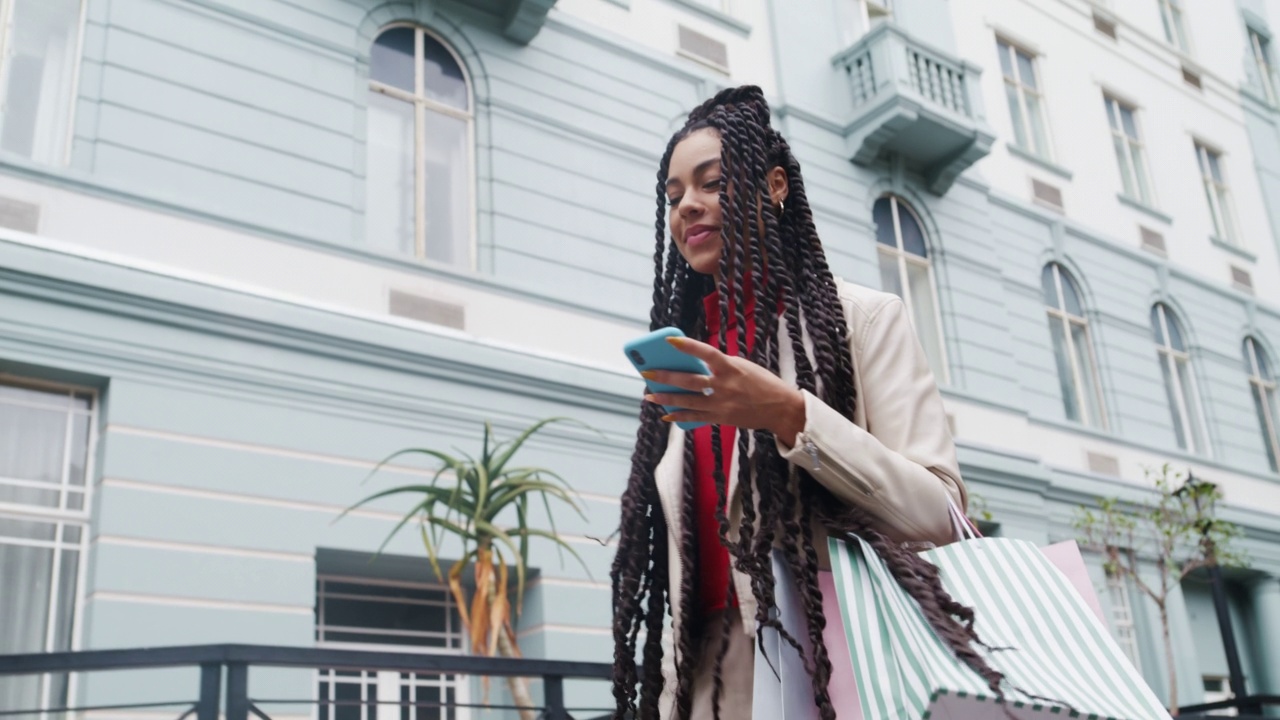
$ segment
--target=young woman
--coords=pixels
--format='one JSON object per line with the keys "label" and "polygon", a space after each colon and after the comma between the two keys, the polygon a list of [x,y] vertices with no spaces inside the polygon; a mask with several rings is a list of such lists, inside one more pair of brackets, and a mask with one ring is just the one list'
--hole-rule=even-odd
{"label": "young woman", "polygon": [[[976,653],[971,611],[952,600],[939,583],[936,569],[903,544],[951,542],[954,534],[947,503],[965,507],[965,494],[940,395],[903,304],[898,297],[834,279],[816,232],[798,163],[785,140],[770,125],[770,110],[759,88],[748,86],[723,91],[691,112],[685,126],[670,140],[658,171],[652,327],[677,326],[690,338],[674,342],[678,349],[706,361],[709,376],[656,371],[646,377],[696,393],[646,396],[628,486],[623,496],[618,552],[613,565],[615,718],[751,718],[755,636],[769,626],[795,648],[804,636],[813,650],[803,656],[821,718],[836,717],[827,689],[832,667],[823,641],[824,618],[818,577],[829,564],[826,535],[855,533],[871,543],[944,640],[996,689],[1002,678]],[[795,577],[807,621],[804,627],[782,627],[770,612],[775,606],[772,555],[777,547]],[[672,658],[663,658],[664,615],[672,614]],[[707,422],[699,429],[684,433],[674,421]],[[636,652],[643,631],[642,678]],[[667,416],[661,405],[688,408]]]}

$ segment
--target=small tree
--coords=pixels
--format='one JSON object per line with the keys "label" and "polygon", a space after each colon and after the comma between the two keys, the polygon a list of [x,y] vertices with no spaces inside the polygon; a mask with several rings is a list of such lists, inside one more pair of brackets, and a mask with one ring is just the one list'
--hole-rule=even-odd
{"label": "small tree", "polygon": [[[1237,525],[1215,518],[1216,505],[1223,495],[1215,484],[1194,478],[1190,472],[1174,471],[1166,462],[1158,472],[1144,467],[1146,478],[1153,481],[1156,492],[1155,503],[1122,504],[1117,498],[1099,499],[1097,508],[1079,507],[1075,522],[1082,544],[1103,552],[1105,571],[1120,578],[1131,578],[1137,589],[1152,600],[1158,609],[1168,673],[1170,711],[1178,715],[1177,679],[1171,640],[1167,603],[1170,593],[1193,571],[1214,566],[1244,565],[1244,558],[1231,549],[1230,542],[1241,534]],[[1149,583],[1140,573],[1144,562],[1149,562],[1155,571],[1155,583]]]}
{"label": "small tree", "polygon": [[[496,443],[490,423],[486,422],[479,459],[455,449],[456,456],[432,449],[412,448],[399,451],[380,461],[364,480],[368,479],[397,457],[421,454],[441,464],[429,483],[396,487],[370,495],[345,510],[342,515],[375,500],[394,495],[408,495],[413,505],[378,548],[379,554],[404,526],[416,521],[431,566],[438,580],[444,582],[437,553],[447,535],[461,542],[461,555],[450,568],[447,581],[470,639],[472,653],[485,656],[521,657],[512,617],[519,615],[522,606],[531,537],[541,537],[568,551],[586,568],[580,556],[557,533],[549,499],[562,501],[586,519],[571,487],[559,475],[543,467],[511,467],[512,458],[529,438],[549,424],[566,420],[558,417],[537,422],[507,443]],[[516,705],[529,709],[533,706],[526,678],[508,677],[507,684]],[[549,530],[529,527],[530,502],[542,502],[548,516]],[[469,602],[462,581],[462,572],[472,563],[475,583]],[[509,567],[514,566],[517,601],[513,609],[509,596]],[[531,709],[520,710],[521,720],[533,720],[535,714]],[[514,524],[499,524],[502,518],[510,517]],[[445,486],[436,484],[445,477]]]}
{"label": "small tree", "polygon": [[984,496],[970,489],[967,494],[968,506],[966,517],[973,523],[975,527],[985,523],[993,523],[994,517],[988,507],[988,502]]}

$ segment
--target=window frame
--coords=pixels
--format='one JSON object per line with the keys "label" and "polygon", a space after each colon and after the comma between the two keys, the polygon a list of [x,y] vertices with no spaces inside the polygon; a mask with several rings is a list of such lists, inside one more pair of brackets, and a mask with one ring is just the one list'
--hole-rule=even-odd
{"label": "window frame", "polygon": [[[1158,358],[1162,365],[1166,363],[1170,381],[1176,383],[1176,392],[1171,393],[1178,405],[1169,409],[1180,414],[1177,419],[1182,423],[1187,444],[1178,447],[1190,453],[1209,457],[1209,441],[1193,365],[1189,348],[1185,350],[1178,350],[1172,346],[1169,328],[1171,322],[1175,324],[1184,342],[1187,338],[1184,328],[1170,308],[1163,302],[1158,302],[1153,305],[1160,318],[1163,344],[1156,343]],[[1184,364],[1190,387],[1183,387],[1178,363]],[[1196,424],[1192,426],[1192,412],[1195,413]]]}
{"label": "window frame", "polygon": [[1268,452],[1268,461],[1272,472],[1280,472],[1280,415],[1277,411],[1277,381],[1273,379],[1269,380],[1262,375],[1258,366],[1263,362],[1270,368],[1270,358],[1261,344],[1253,335],[1247,335],[1243,341],[1245,358],[1247,362],[1246,371],[1250,386],[1251,400],[1257,402],[1257,398],[1262,398],[1263,426],[1259,429],[1263,434],[1264,447]]}
{"label": "window frame", "polygon": [[[62,491],[58,509],[12,503],[0,503],[0,516],[54,525],[54,539],[50,541],[35,540],[19,541],[15,538],[5,538],[4,544],[50,548],[53,552],[48,604],[49,614],[45,627],[44,652],[52,652],[57,630],[55,621],[57,608],[54,603],[60,590],[61,578],[60,571],[64,553],[73,550],[77,552],[75,575],[76,589],[71,601],[70,626],[66,632],[70,651],[80,650],[86,598],[85,588],[90,544],[92,506],[95,482],[101,399],[100,392],[95,388],[68,383],[55,383],[28,377],[0,373],[0,385],[49,392],[89,395],[89,410],[81,412],[69,407],[64,432],[62,480],[58,487],[65,487],[69,469],[71,442],[71,421],[77,414],[87,416],[88,428],[85,447],[83,505],[80,511],[66,507],[67,493]],[[40,681],[40,709],[56,707],[66,703],[50,704],[54,673],[38,674]],[[76,696],[80,675],[68,673],[66,689],[68,699]],[[64,540],[64,527],[79,528],[79,542]]]}
{"label": "window frame", "polygon": [[726,14],[730,14],[730,0],[691,0],[694,2],[704,6],[714,11]]}
{"label": "window frame", "polygon": [[[1072,330],[1074,325],[1082,328],[1085,336],[1087,359],[1092,364],[1091,373],[1093,381],[1092,393],[1098,417],[1097,429],[1105,431],[1109,428],[1108,415],[1103,399],[1098,363],[1094,350],[1092,334],[1087,317],[1071,314],[1067,308],[1063,286],[1064,281],[1071,283],[1077,297],[1081,296],[1079,285],[1067,270],[1057,261],[1046,264],[1053,274],[1055,291],[1057,298],[1057,307],[1045,305],[1050,322],[1060,322],[1064,333],[1072,376],[1072,381],[1077,407],[1083,407],[1084,394],[1090,392],[1084,385],[1082,371],[1077,362],[1078,355]],[[1086,427],[1094,427],[1086,413],[1082,413],[1080,423]]]}
{"label": "window frame", "polygon": [[[47,165],[58,166],[70,165],[73,149],[80,82],[84,61],[84,41],[87,16],[88,0],[77,0],[75,38],[70,79],[65,89],[67,93],[66,129],[57,158]],[[10,46],[14,25],[15,7],[20,0],[0,0],[0,119],[4,113],[4,101],[8,94],[11,62]],[[23,159],[38,164],[47,164],[29,157]],[[15,154],[0,150],[5,155],[22,157]]]}
{"label": "window frame", "polygon": [[[1193,136],[1193,142],[1202,182],[1214,226],[1214,233],[1213,237],[1231,246],[1243,249],[1231,195],[1229,178],[1225,166],[1225,154],[1215,146]],[[1222,180],[1214,178],[1209,164],[1210,156],[1216,162]]]}
{"label": "window frame", "polygon": [[1104,573],[1110,616],[1111,634],[1127,658],[1129,658],[1138,673],[1142,675],[1141,648],[1135,610],[1128,578],[1121,574],[1111,572],[1104,567]]}
{"label": "window frame", "polygon": [[[1146,152],[1139,107],[1110,92],[1104,92],[1105,105],[1107,112],[1108,124],[1113,143],[1118,139],[1123,142],[1126,152],[1122,155],[1117,154],[1117,162],[1121,164],[1121,191],[1124,196],[1136,202],[1152,207],[1156,206],[1156,195],[1150,172],[1149,162]],[[1139,194],[1145,187],[1147,196],[1132,194],[1124,185],[1126,168],[1136,184]],[[1132,118],[1136,137],[1130,137],[1125,130],[1122,111],[1128,111]],[[1140,160],[1140,175],[1132,165],[1135,147]]]}
{"label": "window frame", "polygon": [[[316,647],[379,652],[389,651],[433,655],[464,655],[468,653],[468,637],[460,621],[455,623],[456,605],[450,588],[445,584],[317,572],[315,580],[316,616],[315,621]],[[403,644],[366,643],[324,639],[324,599],[343,595],[323,592],[326,581],[355,584],[440,591],[444,598],[446,628],[442,635],[445,641],[445,647],[432,647]],[[449,716],[458,720],[470,719],[470,676],[460,673],[438,673],[441,679],[437,681],[424,680],[419,676],[430,676],[434,673],[407,671],[382,671],[365,668],[317,668],[313,687],[317,704],[316,717],[320,717],[321,706],[327,704],[320,697],[320,686],[327,683],[331,691],[330,700],[334,699],[334,687],[339,684],[360,684],[363,702],[370,686],[381,687],[379,675],[397,675],[397,687],[430,687],[436,685],[451,685],[457,706],[449,710]],[[337,632],[359,632],[358,628],[335,626]],[[338,676],[337,672],[359,672],[358,676]],[[422,601],[417,601],[412,604],[435,604]],[[444,681],[446,676],[453,676],[453,681]],[[331,720],[336,716],[331,712],[327,715]],[[452,646],[456,639],[457,647]]]}
{"label": "window frame", "polygon": [[1246,30],[1254,61],[1259,73],[1259,80],[1263,87],[1265,100],[1273,106],[1277,105],[1278,98],[1275,73],[1270,54],[1271,38],[1270,34],[1251,25],[1246,25]]}
{"label": "window frame", "polygon": [[[476,110],[474,84],[468,67],[451,43],[441,35],[422,25],[407,21],[391,23],[378,29],[369,45],[370,51],[384,33],[397,28],[408,28],[414,31],[414,92],[410,93],[374,79],[370,73],[367,90],[414,105],[414,260],[432,265],[471,272],[478,270],[476,140]],[[465,266],[441,262],[426,256],[426,112],[435,112],[466,122],[468,177],[466,220],[467,224],[468,256]],[[448,52],[461,70],[467,90],[467,112],[426,97],[421,66],[426,38],[434,39]],[[369,181],[366,167],[365,192],[367,197]],[[368,143],[366,126],[366,149]]]}
{"label": "window frame", "polygon": [[[1047,102],[1043,88],[1043,77],[1039,67],[1041,55],[1002,35],[996,35],[997,53],[1008,53],[1010,57],[1009,62],[1014,74],[1012,78],[1004,73],[1001,61],[1002,81],[1005,86],[1013,86],[1017,98],[1020,115],[1023,119],[1023,133],[1034,144],[1035,132],[1027,107],[1027,94],[1033,95],[1039,100],[1041,127],[1044,138],[1045,148],[1026,147],[1016,142],[1017,135],[1015,127],[1014,145],[1049,162],[1054,160],[1054,142],[1048,118]],[[1035,90],[1025,84],[1018,61],[1018,53],[1029,57]]]}
{"label": "window frame", "polygon": [[883,193],[875,199],[889,199],[895,242],[893,249],[874,239],[879,259],[879,253],[889,255],[895,259],[903,295],[902,300],[906,306],[909,318],[914,328],[917,323],[907,264],[910,263],[925,270],[930,288],[939,350],[942,378],[935,378],[940,385],[950,385],[950,371],[945,335],[942,329],[942,317],[935,274],[931,256],[922,257],[906,251],[904,247],[899,208],[904,205],[920,229],[927,253],[930,248],[929,236],[925,231],[925,225],[920,216],[911,205],[895,193]]}
{"label": "window frame", "polygon": [[[1166,42],[1184,55],[1188,56],[1192,55],[1192,45],[1189,31],[1186,25],[1185,8],[1180,4],[1182,0],[1157,0],[1159,6]],[[1171,35],[1176,31],[1176,37]]]}

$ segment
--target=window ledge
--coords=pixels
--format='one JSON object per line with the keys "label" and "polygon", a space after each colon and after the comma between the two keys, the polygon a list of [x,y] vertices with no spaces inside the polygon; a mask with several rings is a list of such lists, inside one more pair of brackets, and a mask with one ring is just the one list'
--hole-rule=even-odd
{"label": "window ledge", "polygon": [[1255,83],[1242,83],[1239,87],[1241,94],[1258,104],[1273,112],[1277,111],[1277,105],[1266,97],[1265,90],[1257,88]]}
{"label": "window ledge", "polygon": [[1011,154],[1035,165],[1042,169],[1050,172],[1068,181],[1072,180],[1073,172],[1012,143],[1006,143],[1007,149]]}
{"label": "window ledge", "polygon": [[1122,192],[1117,195],[1120,202],[1132,208],[1143,212],[1165,224],[1172,224],[1172,217],[1151,206],[1140,200],[1130,197]]}
{"label": "window ledge", "polygon": [[724,12],[709,7],[694,0],[665,0],[669,3],[691,11],[712,22],[743,37],[750,37],[752,26]]}
{"label": "window ledge", "polygon": [[1081,422],[1073,421],[1060,417],[1051,417],[1032,413],[1027,417],[1031,422],[1064,431],[1090,437],[1109,442],[1115,442],[1118,438],[1109,429],[1087,425]]}
{"label": "window ledge", "polygon": [[1211,235],[1209,239],[1213,245],[1234,254],[1243,259],[1251,263],[1256,263],[1257,255],[1245,249],[1232,244],[1216,236]]}

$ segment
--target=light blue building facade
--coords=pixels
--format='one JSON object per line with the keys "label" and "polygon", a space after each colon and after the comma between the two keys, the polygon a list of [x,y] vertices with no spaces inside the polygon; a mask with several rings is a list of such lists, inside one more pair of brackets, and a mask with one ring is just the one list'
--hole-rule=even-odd
{"label": "light blue building facade", "polygon": [[[818,227],[838,275],[905,296],[951,413],[963,474],[1003,535],[1047,542],[1073,538],[1073,511],[1100,496],[1143,497],[1141,465],[1182,465],[1225,488],[1224,517],[1241,525],[1252,568],[1230,574],[1232,609],[1250,691],[1280,694],[1280,429],[1274,373],[1280,346],[1280,124],[1272,56],[1280,9],[1273,0],[1092,2],[1088,0],[236,0],[0,0],[4,20],[0,172],[0,653],[229,642],[461,652],[463,642],[446,593],[434,584],[415,533],[398,535],[378,562],[367,561],[407,507],[389,500],[334,521],[369,491],[429,476],[427,466],[396,464],[361,486],[376,461],[405,446],[475,448],[487,419],[506,437],[540,417],[571,416],[602,433],[557,426],[530,443],[525,461],[555,468],[582,493],[586,519],[562,511],[555,520],[588,568],[536,546],[534,578],[518,630],[527,656],[602,661],[611,659],[608,536],[616,526],[641,391],[618,348],[648,322],[657,158],[686,111],[722,86],[750,82],[763,86],[804,169]],[[0,681],[0,705],[149,703],[194,686],[195,673],[138,673]],[[1227,670],[1206,585],[1188,581],[1171,602],[1181,703],[1216,697]],[[1112,629],[1159,694],[1169,693],[1155,607],[1090,561]],[[280,671],[253,676],[257,697],[323,698],[400,679]],[[422,679],[438,697],[476,701],[472,683]],[[608,705],[603,685],[570,685],[571,705]],[[283,716],[314,716],[298,704]]]}

